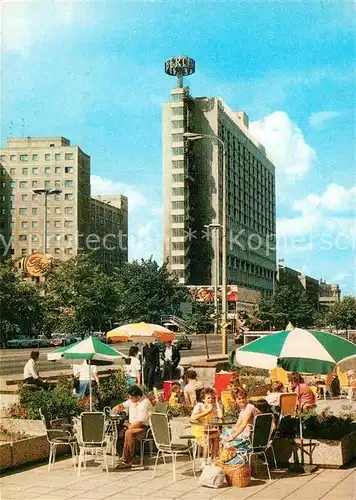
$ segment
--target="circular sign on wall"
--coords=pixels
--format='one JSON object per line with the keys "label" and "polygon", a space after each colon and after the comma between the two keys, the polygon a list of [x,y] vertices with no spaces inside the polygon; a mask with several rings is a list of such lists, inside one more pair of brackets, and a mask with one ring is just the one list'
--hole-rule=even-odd
{"label": "circular sign on wall", "polygon": [[49,256],[41,252],[37,252],[25,258],[24,268],[28,274],[32,276],[37,277],[43,276],[45,272],[51,264],[51,260]]}

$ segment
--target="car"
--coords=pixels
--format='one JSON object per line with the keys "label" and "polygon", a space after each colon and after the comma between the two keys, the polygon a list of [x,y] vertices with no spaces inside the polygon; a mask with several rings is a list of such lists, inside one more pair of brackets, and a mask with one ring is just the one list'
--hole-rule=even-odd
{"label": "car", "polygon": [[175,339],[173,342],[173,346],[174,345],[180,350],[184,349],[191,350],[192,346],[192,341],[187,334],[178,334],[180,333],[176,334]]}

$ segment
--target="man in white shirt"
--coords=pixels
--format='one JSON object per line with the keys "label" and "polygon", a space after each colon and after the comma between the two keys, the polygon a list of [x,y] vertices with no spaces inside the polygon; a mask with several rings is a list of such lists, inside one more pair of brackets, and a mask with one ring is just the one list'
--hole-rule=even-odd
{"label": "man in white shirt", "polygon": [[125,435],[123,453],[121,461],[122,462],[116,467],[120,469],[132,467],[133,457],[135,449],[136,441],[144,438],[149,427],[149,414],[154,409],[148,397],[144,396],[142,391],[138,386],[134,385],[128,389],[129,399],[123,403],[116,406],[112,409],[112,414],[114,415],[124,410],[128,412],[129,422]]}
{"label": "man in white shirt", "polygon": [[168,380],[172,380],[175,374],[175,370],[176,370],[179,364],[180,360],[180,354],[178,348],[171,343],[173,342],[167,342],[164,350],[162,354],[164,364],[163,367],[163,372],[162,377],[163,381]]}
{"label": "man in white shirt", "polygon": [[31,351],[30,358],[27,362],[24,367],[24,371],[23,376],[25,384],[31,384],[36,385],[40,388],[49,389],[50,385],[40,377],[37,367],[37,362],[39,358],[39,351]]}
{"label": "man in white shirt", "polygon": [[74,377],[79,378],[79,387],[78,394],[83,397],[87,396],[89,393],[89,383],[94,381],[99,385],[99,380],[97,372],[97,365],[90,365],[90,367],[88,363],[85,359],[81,365],[73,364],[73,371]]}

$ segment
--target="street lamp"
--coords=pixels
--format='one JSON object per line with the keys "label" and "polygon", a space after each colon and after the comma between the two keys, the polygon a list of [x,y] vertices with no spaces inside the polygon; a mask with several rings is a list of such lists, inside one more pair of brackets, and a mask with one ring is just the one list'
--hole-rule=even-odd
{"label": "street lamp", "polygon": [[223,227],[219,224],[210,224],[204,225],[208,230],[209,232],[215,230],[215,239],[214,246],[215,256],[214,283],[214,317],[215,315],[214,322],[214,333],[217,334],[218,332],[219,315],[218,298],[218,288],[220,279],[219,278],[219,230]]}
{"label": "street lamp", "polygon": [[44,229],[43,227],[44,235],[44,245],[43,245],[45,255],[47,252],[47,204],[48,196],[53,194],[54,195],[63,193],[61,189],[53,189],[40,188],[36,189],[32,189],[35,194],[44,194]]}
{"label": "street lamp", "polygon": [[223,154],[222,157],[222,168],[223,184],[222,188],[223,192],[222,201],[223,206],[222,209],[222,354],[227,354],[227,335],[226,331],[227,323],[227,211],[226,172],[226,150],[224,142],[218,136],[202,134],[190,132],[186,132],[182,135],[191,141],[195,140],[208,139],[208,140],[215,141],[221,145]]}

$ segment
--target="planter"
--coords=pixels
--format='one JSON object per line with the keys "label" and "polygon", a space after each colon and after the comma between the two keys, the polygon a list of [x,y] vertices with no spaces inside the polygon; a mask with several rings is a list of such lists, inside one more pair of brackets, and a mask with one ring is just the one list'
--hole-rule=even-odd
{"label": "planter", "polygon": [[3,470],[8,468],[12,466],[12,450],[11,443],[1,443],[0,446],[0,470]]}
{"label": "planter", "polygon": [[[353,431],[339,440],[325,440],[313,439],[312,441],[318,443],[312,454],[312,463],[322,468],[338,468],[348,463],[353,459],[356,458],[356,431]],[[293,440],[286,438],[279,438],[274,440],[273,444],[276,456],[277,462],[282,465],[293,462]],[[304,458],[305,463],[309,463],[309,457],[305,454]],[[306,444],[310,441],[308,437],[304,439]],[[301,454],[299,449],[298,454],[299,460],[301,460]],[[307,446],[305,450],[309,450]]]}
{"label": "planter", "polygon": [[46,436],[36,436],[17,441],[12,442],[12,466],[15,467],[24,464],[28,462],[33,462],[42,459],[44,459],[49,456],[49,445]]}
{"label": "planter", "polygon": [[41,420],[18,419],[14,419],[7,417],[5,418],[0,418],[0,426],[13,433],[19,432],[24,433],[28,436],[37,436],[45,434],[45,429],[43,424]]}

